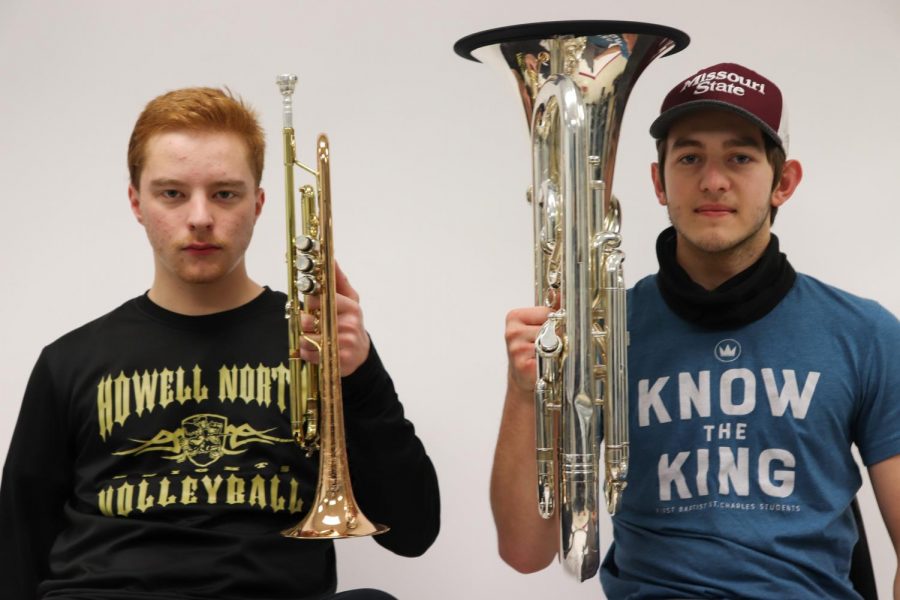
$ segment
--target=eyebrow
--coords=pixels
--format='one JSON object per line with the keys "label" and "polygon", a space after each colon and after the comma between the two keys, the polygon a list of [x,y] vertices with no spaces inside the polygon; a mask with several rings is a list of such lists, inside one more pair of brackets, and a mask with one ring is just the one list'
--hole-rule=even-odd
{"label": "eyebrow", "polygon": [[[724,142],[724,148],[733,148],[748,147],[757,149],[761,149],[764,147],[760,140],[753,136],[748,135],[730,138]],[[687,137],[682,137],[675,140],[672,145],[672,150],[688,147],[702,147],[702,145],[698,140]]]}
{"label": "eyebrow", "polygon": [[[233,188],[241,190],[245,190],[247,186],[244,181],[237,179],[226,179],[212,182],[210,187],[221,188]],[[159,178],[149,182],[150,186],[155,188],[172,187],[177,187],[185,185],[183,181],[172,178]]]}

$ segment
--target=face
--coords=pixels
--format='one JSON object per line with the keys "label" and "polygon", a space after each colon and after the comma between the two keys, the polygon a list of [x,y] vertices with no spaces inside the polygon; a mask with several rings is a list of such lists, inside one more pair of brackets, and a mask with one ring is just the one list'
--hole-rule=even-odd
{"label": "face", "polygon": [[[761,129],[734,113],[718,110],[702,110],[690,113],[673,124],[666,140],[665,165],[653,165],[653,175],[657,198],[667,208],[670,219],[677,233],[679,258],[685,253],[706,257],[728,253],[746,253],[752,258],[762,252],[770,239],[770,208],[783,204],[790,196],[799,179],[799,165],[789,160],[779,186],[772,190],[774,172],[767,158]],[[660,179],[659,168],[665,169],[665,190]],[[790,175],[796,169],[797,178]]]}
{"label": "face", "polygon": [[246,278],[244,255],[251,239],[253,229],[264,202],[264,193],[255,183],[244,143],[236,134],[182,131],[157,134],[147,142],[145,164],[140,176],[139,189],[129,186],[129,196],[133,212],[145,229],[154,253],[156,273],[154,285],[164,285],[168,283],[206,284]]}

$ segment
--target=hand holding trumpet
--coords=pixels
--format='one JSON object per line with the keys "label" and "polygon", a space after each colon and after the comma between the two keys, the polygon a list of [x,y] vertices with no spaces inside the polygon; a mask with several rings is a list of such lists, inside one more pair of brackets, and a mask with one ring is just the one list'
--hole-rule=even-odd
{"label": "hand holding trumpet", "polygon": [[[346,377],[355,372],[368,356],[371,345],[370,339],[364,325],[363,315],[359,299],[359,295],[350,283],[346,275],[335,260],[335,304],[337,315],[337,334],[341,376]],[[301,317],[303,335],[300,346],[300,355],[303,360],[315,364],[321,362],[317,345],[320,338],[318,331],[318,313],[321,303],[318,295],[306,296],[306,305]]]}

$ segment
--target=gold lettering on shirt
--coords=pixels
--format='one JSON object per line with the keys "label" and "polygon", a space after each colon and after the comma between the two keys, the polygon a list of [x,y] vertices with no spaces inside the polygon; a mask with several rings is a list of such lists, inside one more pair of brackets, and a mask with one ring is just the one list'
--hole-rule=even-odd
{"label": "gold lettering on shirt", "polygon": [[209,475],[205,475],[201,481],[207,494],[207,504],[217,504],[217,494],[223,480],[220,475],[216,475],[214,479],[210,479]]}
{"label": "gold lettering on shirt", "polygon": [[133,387],[135,394],[136,413],[139,417],[143,415],[144,411],[151,413],[155,406],[155,400],[159,375],[155,370],[150,374],[146,369],[141,376],[136,371],[132,377]]}
{"label": "gold lettering on shirt", "polygon": [[[199,405],[210,398],[210,391],[204,380],[204,374],[199,364],[189,369],[183,367],[135,370],[129,374],[123,371],[101,377],[97,385],[97,418],[99,433],[102,440],[106,441],[115,427],[125,428],[130,421],[143,418],[154,413],[158,409],[165,410],[172,406],[184,406],[191,402]],[[234,403],[239,401],[244,404],[276,409],[281,413],[286,413],[289,381],[289,370],[282,364],[271,366],[260,364],[254,368],[246,364],[242,367],[223,365],[218,371],[216,398],[222,403]]]}
{"label": "gold lettering on shirt", "polygon": [[[189,476],[171,478],[167,476],[149,475],[142,476],[140,481],[125,481],[109,484],[98,492],[98,506],[101,514],[110,517],[128,517],[153,511],[160,511],[186,507],[204,502],[213,506],[223,500],[228,504],[262,511],[299,513],[303,510],[304,502],[300,496],[299,481],[289,473],[277,472],[266,475],[262,473],[241,475],[231,474],[225,480],[218,474],[213,478],[206,476],[198,482],[196,478]],[[282,492],[284,485],[290,490],[288,499]],[[202,489],[205,499],[197,494]],[[166,501],[154,501],[157,497]]]}

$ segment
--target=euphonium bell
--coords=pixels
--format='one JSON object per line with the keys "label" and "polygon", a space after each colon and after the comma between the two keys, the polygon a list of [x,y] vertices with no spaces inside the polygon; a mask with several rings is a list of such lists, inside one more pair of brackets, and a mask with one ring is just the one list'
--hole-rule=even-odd
{"label": "euphonium bell", "polygon": [[[300,524],[281,533],[287,537],[305,539],[331,539],[372,535],[387,531],[388,527],[370,522],[358,507],[351,489],[343,420],[336,307],[335,273],[331,207],[329,149],[327,137],[320,134],[317,145],[317,168],[312,169],[297,161],[292,116],[292,97],[297,79],[296,75],[281,75],[276,79],[283,97],[283,126],[287,236],[288,302],[286,306],[289,341],[290,396],[292,431],[295,441],[309,453],[319,450],[319,472],[316,492],[310,509]],[[316,188],[305,186],[300,189],[302,234],[296,236],[293,169],[296,165],[316,178]],[[304,334],[301,321],[303,313],[308,313],[306,299],[317,294],[320,299],[318,314],[311,315],[317,322],[317,340]],[[300,346],[304,339],[318,348],[321,361],[317,366],[301,359]]]}
{"label": "euphonium bell", "polygon": [[512,80],[524,105],[532,137],[533,183],[528,194],[534,213],[535,303],[554,309],[540,331],[535,346],[538,372],[535,391],[538,508],[543,518],[551,518],[559,506],[561,562],[582,581],[596,574],[600,562],[597,500],[600,451],[598,439],[602,427],[606,505],[611,514],[619,507],[628,474],[628,426],[626,297],[620,234],[621,210],[611,188],[618,137],[625,104],[638,77],[654,58],[683,49],[689,37],[676,29],[643,23],[608,21],[563,21],[512,26],[477,33],[459,40],[454,48],[462,57],[495,65]]}

